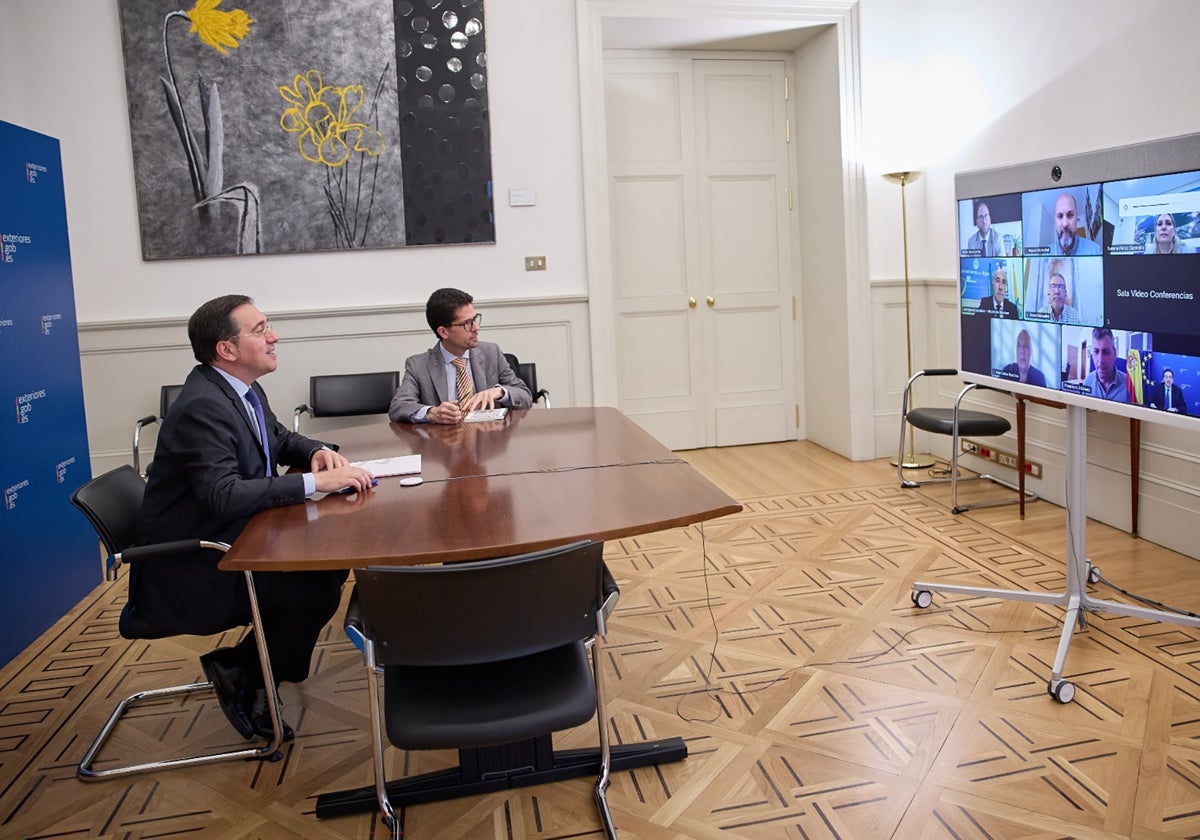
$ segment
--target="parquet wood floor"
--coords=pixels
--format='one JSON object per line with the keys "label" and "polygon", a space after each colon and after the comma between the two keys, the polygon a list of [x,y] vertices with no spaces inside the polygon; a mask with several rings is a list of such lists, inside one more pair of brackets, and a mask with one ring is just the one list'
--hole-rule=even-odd
{"label": "parquet wood floor", "polygon": [[[1013,506],[950,515],[945,488],[900,489],[886,461],[853,464],[805,442],[684,453],[687,458],[745,505],[742,514],[700,526],[609,543],[605,555],[623,590],[604,653],[615,742],[682,735],[691,753],[684,762],[615,774],[609,797],[622,838],[757,840],[788,838],[1171,838],[1200,836],[1200,630],[1096,614],[1073,642],[1065,671],[1080,689],[1073,704],[1058,704],[1045,691],[1063,617],[1056,609],[995,599],[942,595],[924,612],[911,606],[910,583],[919,578],[1055,591],[1063,587],[1064,511],[1039,501],[1022,521]],[[125,583],[102,586],[0,673],[0,838],[367,838],[387,836],[374,814],[317,821],[313,813],[317,793],[371,783],[362,661],[334,622],[325,630],[308,682],[284,686],[285,715],[298,731],[280,762],[227,764],[91,784],[76,781],[73,767],[118,698],[138,688],[200,679],[197,655],[230,638],[126,642],[115,632]],[[587,779],[468,799],[410,807],[403,814],[408,839],[601,837]],[[1183,608],[1200,611],[1198,562],[1089,521],[1089,555],[1108,579]],[[236,738],[207,694],[147,711],[121,730],[112,753],[142,757],[185,744],[227,744]],[[453,764],[453,754],[391,752],[392,774],[397,777]],[[558,737],[560,748],[593,744],[593,724]],[[1007,492],[978,486],[979,496]]]}

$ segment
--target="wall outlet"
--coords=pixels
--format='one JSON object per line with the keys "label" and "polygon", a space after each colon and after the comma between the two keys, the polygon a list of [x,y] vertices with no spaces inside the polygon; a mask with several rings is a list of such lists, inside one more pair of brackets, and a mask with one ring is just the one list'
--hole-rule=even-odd
{"label": "wall outlet", "polygon": [[533,271],[546,270],[546,256],[527,256],[525,259],[525,271]]}
{"label": "wall outlet", "polygon": [[[964,453],[973,455],[980,458],[1014,470],[1017,468],[1017,458],[1015,453],[1010,452],[979,443],[969,439],[960,439],[960,450]],[[1040,479],[1042,475],[1042,465],[1037,461],[1026,460],[1024,464],[1024,470],[1027,476]]]}

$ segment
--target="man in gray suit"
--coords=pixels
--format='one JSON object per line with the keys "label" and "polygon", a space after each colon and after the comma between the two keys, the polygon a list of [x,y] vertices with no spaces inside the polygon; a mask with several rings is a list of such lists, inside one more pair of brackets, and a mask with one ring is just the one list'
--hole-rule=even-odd
{"label": "man in gray suit", "polygon": [[475,312],[472,295],[456,289],[444,288],[434,292],[426,303],[427,322],[440,341],[428,351],[406,359],[404,376],[389,407],[389,418],[394,421],[453,424],[460,422],[472,410],[497,407],[528,408],[532,405],[532,396],[526,385],[514,374],[497,344],[479,341],[479,326],[483,316]]}

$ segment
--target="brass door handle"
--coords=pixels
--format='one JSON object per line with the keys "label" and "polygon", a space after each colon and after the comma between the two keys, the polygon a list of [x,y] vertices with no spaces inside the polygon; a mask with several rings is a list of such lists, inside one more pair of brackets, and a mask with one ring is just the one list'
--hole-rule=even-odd
{"label": "brass door handle", "polygon": [[689,308],[695,308],[697,304],[697,300],[693,297],[689,297],[688,304]]}
{"label": "brass door handle", "polygon": [[713,307],[715,304],[715,298],[709,295],[706,299],[706,303],[708,307]]}

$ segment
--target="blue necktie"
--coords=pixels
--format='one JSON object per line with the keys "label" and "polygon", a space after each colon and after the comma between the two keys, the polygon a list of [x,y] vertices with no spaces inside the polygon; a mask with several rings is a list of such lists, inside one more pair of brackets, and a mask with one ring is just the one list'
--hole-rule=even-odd
{"label": "blue necktie", "polygon": [[262,403],[254,390],[251,388],[247,391],[246,398],[254,410],[258,428],[260,445],[265,456],[266,467],[265,474],[268,478],[272,475],[270,454]]}

